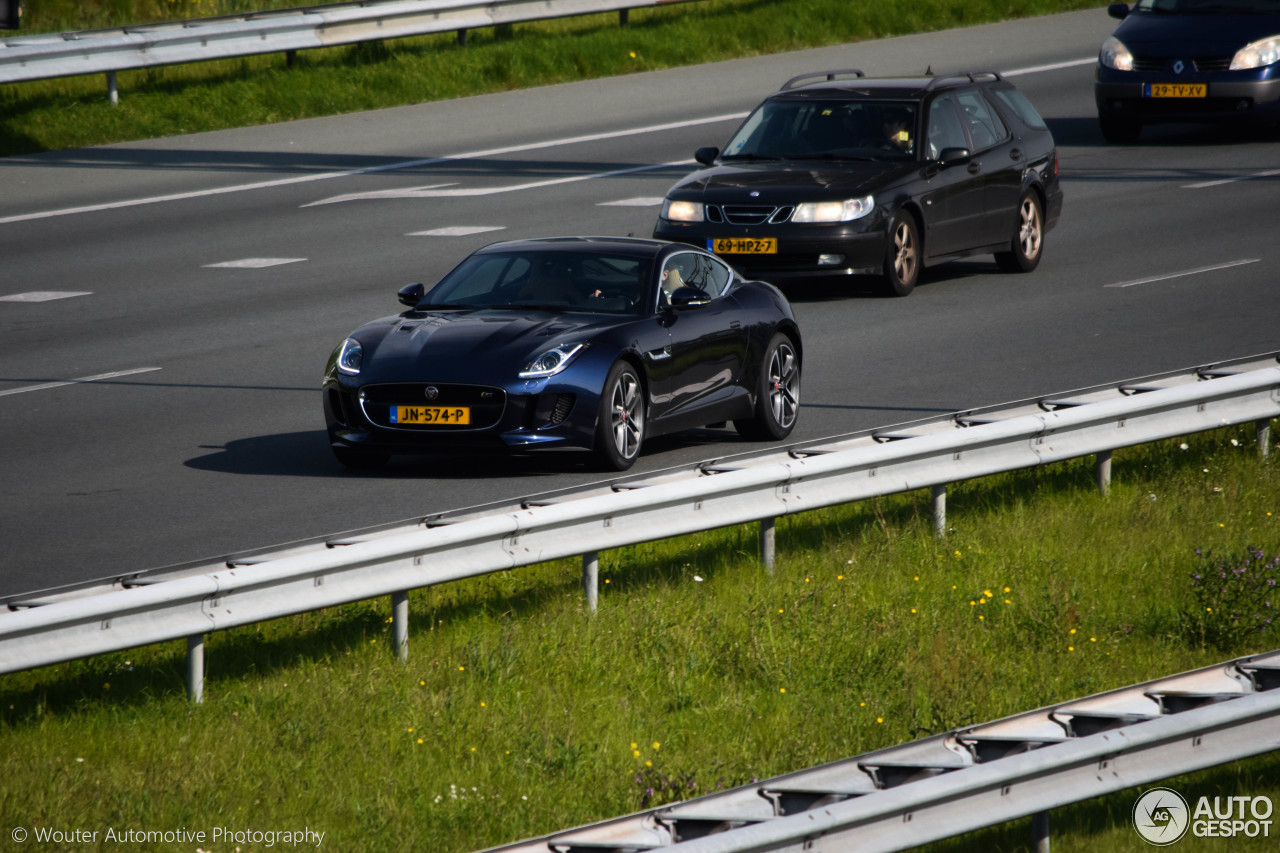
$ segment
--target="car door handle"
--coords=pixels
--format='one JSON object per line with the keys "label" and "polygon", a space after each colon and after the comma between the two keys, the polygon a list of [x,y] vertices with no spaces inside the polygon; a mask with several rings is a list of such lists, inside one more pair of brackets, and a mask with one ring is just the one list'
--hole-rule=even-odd
{"label": "car door handle", "polygon": [[1022,159],[1023,155],[1020,149],[1015,148],[1010,151],[1010,159],[1016,161]]}
{"label": "car door handle", "polygon": [[981,165],[975,162],[971,162],[968,166],[968,172],[973,175],[978,175],[981,171]]}

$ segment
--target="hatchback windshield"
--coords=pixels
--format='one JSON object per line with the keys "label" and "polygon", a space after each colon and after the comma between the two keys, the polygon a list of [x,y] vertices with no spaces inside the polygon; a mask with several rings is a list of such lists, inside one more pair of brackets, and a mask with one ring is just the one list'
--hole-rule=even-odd
{"label": "hatchback windshield", "polygon": [[853,159],[914,160],[918,105],[912,102],[829,100],[823,101],[780,99],[764,103],[750,116],[727,145],[722,160]]}

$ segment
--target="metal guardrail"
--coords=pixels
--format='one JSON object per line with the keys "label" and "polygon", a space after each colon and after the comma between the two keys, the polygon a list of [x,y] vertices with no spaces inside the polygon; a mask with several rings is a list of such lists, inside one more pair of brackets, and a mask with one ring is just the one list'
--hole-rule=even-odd
{"label": "metal guardrail", "polygon": [[109,95],[116,101],[116,71],[281,52],[288,54],[301,50],[454,31],[463,43],[467,30],[515,23],[617,11],[624,25],[628,10],[694,0],[368,0],[358,2],[88,31],[56,33],[0,39],[0,83],[15,82],[100,73],[107,73]]}
{"label": "metal guardrail", "polygon": [[1255,423],[1265,454],[1271,419],[1280,416],[1280,368],[1275,355],[1218,369],[1201,369],[1151,382],[1131,383],[1049,398],[1001,410],[973,412],[741,460],[728,460],[683,473],[622,482],[585,496],[526,500],[520,508],[435,519],[421,526],[339,538],[200,569],[133,575],[111,584],[5,599],[9,612],[0,613],[0,674],[186,637],[189,645],[188,691],[199,702],[203,692],[203,638],[206,633],[386,595],[392,596],[394,647],[407,657],[409,590],[566,557],[582,556],[588,601],[595,604],[595,572],[599,551],[747,522],[761,522],[762,557],[771,565],[774,521],[779,516],[922,488],[932,488],[937,529],[945,525],[945,487],[948,483],[1095,454],[1098,459],[1099,487],[1106,490],[1111,450],[1240,423]]}
{"label": "metal guardrail", "polygon": [[634,853],[661,849],[679,853],[763,853],[768,850],[826,853],[899,851],[1031,815],[1038,849],[1048,850],[1048,810],[1280,748],[1280,650],[1080,699],[897,746],[694,799],[497,848],[489,853]]}

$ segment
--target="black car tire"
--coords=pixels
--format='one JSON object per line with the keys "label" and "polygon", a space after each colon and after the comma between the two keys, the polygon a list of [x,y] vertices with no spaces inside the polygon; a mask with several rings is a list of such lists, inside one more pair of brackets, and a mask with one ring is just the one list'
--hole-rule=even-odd
{"label": "black car tire", "polygon": [[1043,208],[1037,193],[1031,189],[1023,194],[1018,206],[1017,218],[1010,244],[1010,250],[1006,252],[996,253],[995,258],[998,266],[1003,272],[1020,273],[1030,272],[1037,267],[1043,254],[1044,230]]}
{"label": "black car tire", "polygon": [[907,213],[899,211],[895,217],[889,232],[889,239],[883,266],[883,273],[890,294],[896,296],[907,296],[913,291],[919,276],[922,255],[918,229],[914,217]]}
{"label": "black car tire", "polygon": [[345,467],[360,470],[373,470],[381,467],[389,461],[390,454],[382,451],[348,447],[333,447],[332,450],[338,462]]}
{"label": "black car tire", "polygon": [[1099,115],[1099,124],[1103,137],[1111,144],[1130,144],[1137,140],[1142,130],[1142,122],[1132,118],[1107,115]]}
{"label": "black car tire", "polygon": [[614,364],[607,377],[602,390],[597,418],[594,452],[599,463],[604,470],[621,471],[630,468],[638,456],[643,443],[646,413],[644,388],[633,366],[623,361]]}
{"label": "black car tire", "polygon": [[764,353],[758,382],[754,414],[752,418],[734,421],[735,429],[746,439],[780,441],[791,433],[797,420],[800,401],[801,371],[800,359],[790,338],[779,332],[774,335]]}

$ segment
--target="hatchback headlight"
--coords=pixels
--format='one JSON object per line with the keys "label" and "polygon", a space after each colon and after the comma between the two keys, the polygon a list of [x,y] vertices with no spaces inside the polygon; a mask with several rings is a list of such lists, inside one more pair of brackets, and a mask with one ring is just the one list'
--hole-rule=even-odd
{"label": "hatchback headlight", "polygon": [[1116,70],[1127,71],[1133,71],[1133,56],[1127,47],[1113,36],[1105,40],[1100,51],[1099,60],[1103,66]]}
{"label": "hatchback headlight", "polygon": [[563,344],[544,352],[523,368],[518,374],[520,378],[525,379],[544,378],[557,374],[564,370],[585,347],[583,343]]}
{"label": "hatchback headlight", "polygon": [[790,220],[796,223],[827,223],[852,221],[866,216],[874,210],[874,197],[870,195],[861,198],[839,201],[808,203],[798,204]]}
{"label": "hatchback headlight", "polygon": [[353,338],[349,338],[344,341],[340,349],[337,360],[337,367],[340,372],[349,375],[356,375],[360,373],[362,366],[363,351],[361,343]]}
{"label": "hatchback headlight", "polygon": [[1280,60],[1280,36],[1274,36],[1247,45],[1236,53],[1230,64],[1230,70],[1241,70],[1262,67],[1273,64]]}
{"label": "hatchback headlight", "polygon": [[690,222],[703,222],[705,218],[704,205],[700,203],[685,201],[675,201],[668,199],[664,201],[661,213],[662,218],[669,221]]}

